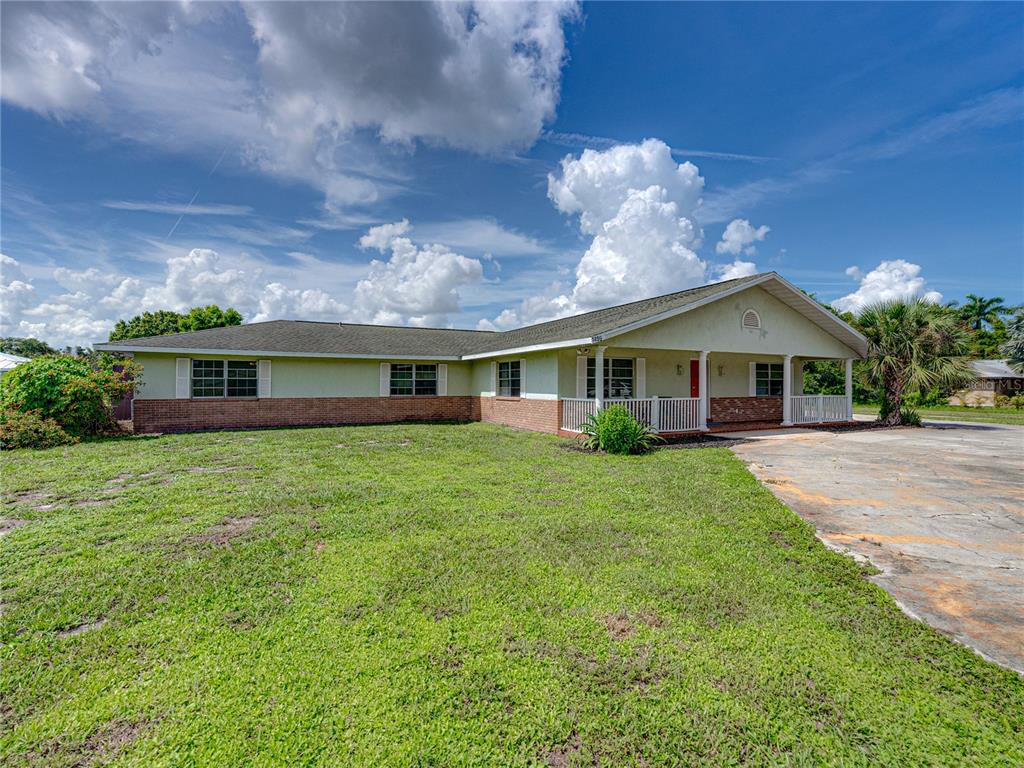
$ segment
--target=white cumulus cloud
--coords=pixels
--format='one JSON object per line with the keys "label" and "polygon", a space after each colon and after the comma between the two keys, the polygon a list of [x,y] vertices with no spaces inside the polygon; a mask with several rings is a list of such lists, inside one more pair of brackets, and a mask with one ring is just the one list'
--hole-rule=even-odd
{"label": "white cumulus cloud", "polygon": [[845,270],[847,275],[859,281],[859,286],[855,291],[831,303],[839,311],[857,312],[865,307],[881,301],[898,300],[918,298],[937,303],[942,300],[942,294],[933,290],[926,290],[926,281],[921,275],[921,266],[901,259],[883,261],[876,267],[864,275],[856,265]]}
{"label": "white cumulus cloud", "polygon": [[712,282],[718,282],[751,276],[758,272],[757,266],[754,262],[744,261],[740,259],[736,259],[730,264],[714,266],[714,270],[717,274],[716,279]]}
{"label": "white cumulus cloud", "polygon": [[272,175],[303,181],[322,191],[329,214],[340,215],[350,206],[365,206],[401,189],[405,180],[381,145],[393,146],[400,157],[418,141],[486,154],[529,147],[555,114],[566,53],[564,25],[579,12],[574,1],[506,3],[242,3],[241,15],[226,5],[207,3],[2,3],[2,95],[6,102],[59,119],[84,118],[136,140],[178,150],[203,146],[213,152],[236,146],[239,159]]}
{"label": "white cumulus cloud", "polygon": [[40,300],[35,287],[26,278],[18,262],[7,256],[0,257],[0,334],[40,338],[59,347],[70,345],[86,345],[105,340],[116,321],[146,311],[165,309],[184,311],[198,305],[217,304],[224,308],[234,306],[250,322],[281,318],[341,320],[349,308],[318,288],[290,288],[277,281],[268,282],[260,269],[249,266],[228,266],[214,250],[196,248],[184,254],[168,258],[162,280],[147,280],[104,272],[94,267],[81,271],[58,266],[50,275],[63,291]]}
{"label": "white cumulus cloud", "polygon": [[765,225],[754,228],[747,219],[734,219],[726,226],[721,239],[716,245],[716,253],[721,254],[727,254],[738,256],[742,253],[749,256],[756,253],[756,247],[754,243],[763,241],[771,230]]}
{"label": "white cumulus cloud", "polygon": [[568,156],[561,161],[560,173],[548,175],[548,196],[560,212],[578,216],[580,231],[593,237],[575,269],[575,285],[529,299],[490,322],[497,327],[536,322],[700,285],[705,281],[707,265],[696,255],[703,236],[695,218],[704,184],[696,166],[688,162],[676,163],[670,148],[661,140],[649,139],[639,144],[618,145],[606,150],[585,149],[578,157]]}
{"label": "white cumulus cloud", "polygon": [[355,321],[385,324],[407,324],[423,326],[445,326],[448,322],[448,316],[459,311],[459,287],[479,283],[483,276],[483,267],[479,260],[466,257],[441,244],[416,245],[407,235],[411,227],[406,219],[399,222],[371,228],[360,240],[361,247],[374,249],[390,256],[385,260],[376,259],[371,262],[368,275],[356,284],[352,308],[346,317]]}

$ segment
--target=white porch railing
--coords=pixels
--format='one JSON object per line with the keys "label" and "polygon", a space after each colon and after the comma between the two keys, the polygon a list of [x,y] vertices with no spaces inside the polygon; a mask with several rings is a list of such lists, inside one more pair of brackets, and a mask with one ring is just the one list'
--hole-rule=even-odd
{"label": "white porch railing", "polygon": [[[697,431],[699,427],[699,408],[700,398],[654,398],[643,399],[608,398],[603,401],[604,407],[615,404],[624,406],[636,419],[650,424],[657,432],[678,432]],[[562,430],[579,433],[588,416],[596,412],[596,405],[594,399],[566,398],[562,400]]]}
{"label": "white porch railing", "polygon": [[852,411],[848,398],[844,395],[803,395],[791,397],[791,419],[794,424],[798,424],[847,421],[852,419]]}
{"label": "white porch railing", "polygon": [[657,398],[659,417],[659,432],[680,432],[697,431],[700,427],[699,411],[701,398]]}
{"label": "white porch railing", "polygon": [[562,429],[567,431],[576,432],[580,432],[588,417],[595,412],[595,401],[592,399],[570,398],[562,399]]}

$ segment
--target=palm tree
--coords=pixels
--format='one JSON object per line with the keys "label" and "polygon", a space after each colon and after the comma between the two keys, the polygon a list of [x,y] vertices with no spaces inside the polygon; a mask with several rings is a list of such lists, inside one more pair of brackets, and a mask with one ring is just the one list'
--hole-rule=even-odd
{"label": "palm tree", "polygon": [[1003,304],[1004,298],[998,297],[987,299],[974,294],[967,294],[965,303],[959,310],[962,317],[969,327],[976,331],[980,331],[1004,314],[1011,310]]}
{"label": "palm tree", "polygon": [[1015,316],[1007,323],[1008,339],[1001,347],[1001,351],[1008,356],[1010,366],[1019,373],[1024,374],[1024,308],[1018,306]]}
{"label": "palm tree", "polygon": [[969,345],[969,333],[950,313],[940,311],[933,303],[918,300],[882,302],[865,308],[858,317],[858,327],[869,343],[868,357],[864,369],[871,384],[881,389],[884,398],[879,419],[888,425],[904,424],[903,399],[907,393],[938,387],[958,388],[969,383],[974,377],[965,355]]}

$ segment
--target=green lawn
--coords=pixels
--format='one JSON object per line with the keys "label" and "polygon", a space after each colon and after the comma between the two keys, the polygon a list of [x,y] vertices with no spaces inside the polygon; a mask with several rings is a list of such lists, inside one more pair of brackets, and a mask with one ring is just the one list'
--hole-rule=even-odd
{"label": "green lawn", "polygon": [[1024,681],[904,616],[855,562],[824,549],[807,526],[762,487],[727,449],[665,449],[644,457],[618,458],[567,450],[557,438],[476,424],[266,431],[141,438],[3,455],[4,518],[23,521],[0,540],[3,608],[0,665],[0,764],[19,765],[257,766],[654,765],[1021,765],[1024,761]]}
{"label": "green lawn", "polygon": [[[1019,410],[1012,408],[998,407],[935,406],[937,407],[918,407],[914,409],[925,419],[955,421],[965,421],[1017,425],[1024,425],[1024,410]],[[858,405],[853,406],[854,413],[877,415],[879,410],[878,406],[870,405]]]}

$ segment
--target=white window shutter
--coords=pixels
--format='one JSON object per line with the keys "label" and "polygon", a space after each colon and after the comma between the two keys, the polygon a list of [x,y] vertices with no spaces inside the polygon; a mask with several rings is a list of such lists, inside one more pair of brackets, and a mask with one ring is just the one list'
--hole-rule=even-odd
{"label": "white window shutter", "polygon": [[491,362],[490,367],[490,383],[491,395],[497,395],[497,362]]}
{"label": "white window shutter", "polygon": [[437,396],[447,396],[447,380],[448,368],[447,364],[439,364],[437,367]]}
{"label": "white window shutter", "polygon": [[587,357],[577,357],[576,374],[576,398],[587,398]]}
{"label": "white window shutter", "polygon": [[635,363],[636,369],[636,375],[635,398],[644,399],[647,397],[646,390],[646,362],[645,358],[637,358]]}
{"label": "white window shutter", "polygon": [[527,393],[527,359],[519,359],[520,367],[520,397],[525,397]]}
{"label": "white window shutter", "polygon": [[379,395],[382,397],[386,397],[390,396],[390,363],[380,363]]}
{"label": "white window shutter", "polygon": [[749,362],[749,383],[748,387],[749,391],[749,396],[756,396],[756,362]]}
{"label": "white window shutter", "polygon": [[176,358],[175,399],[186,399],[190,397],[190,376],[191,360],[188,358]]}
{"label": "white window shutter", "polygon": [[258,389],[257,394],[259,398],[271,398],[271,360],[258,360]]}

